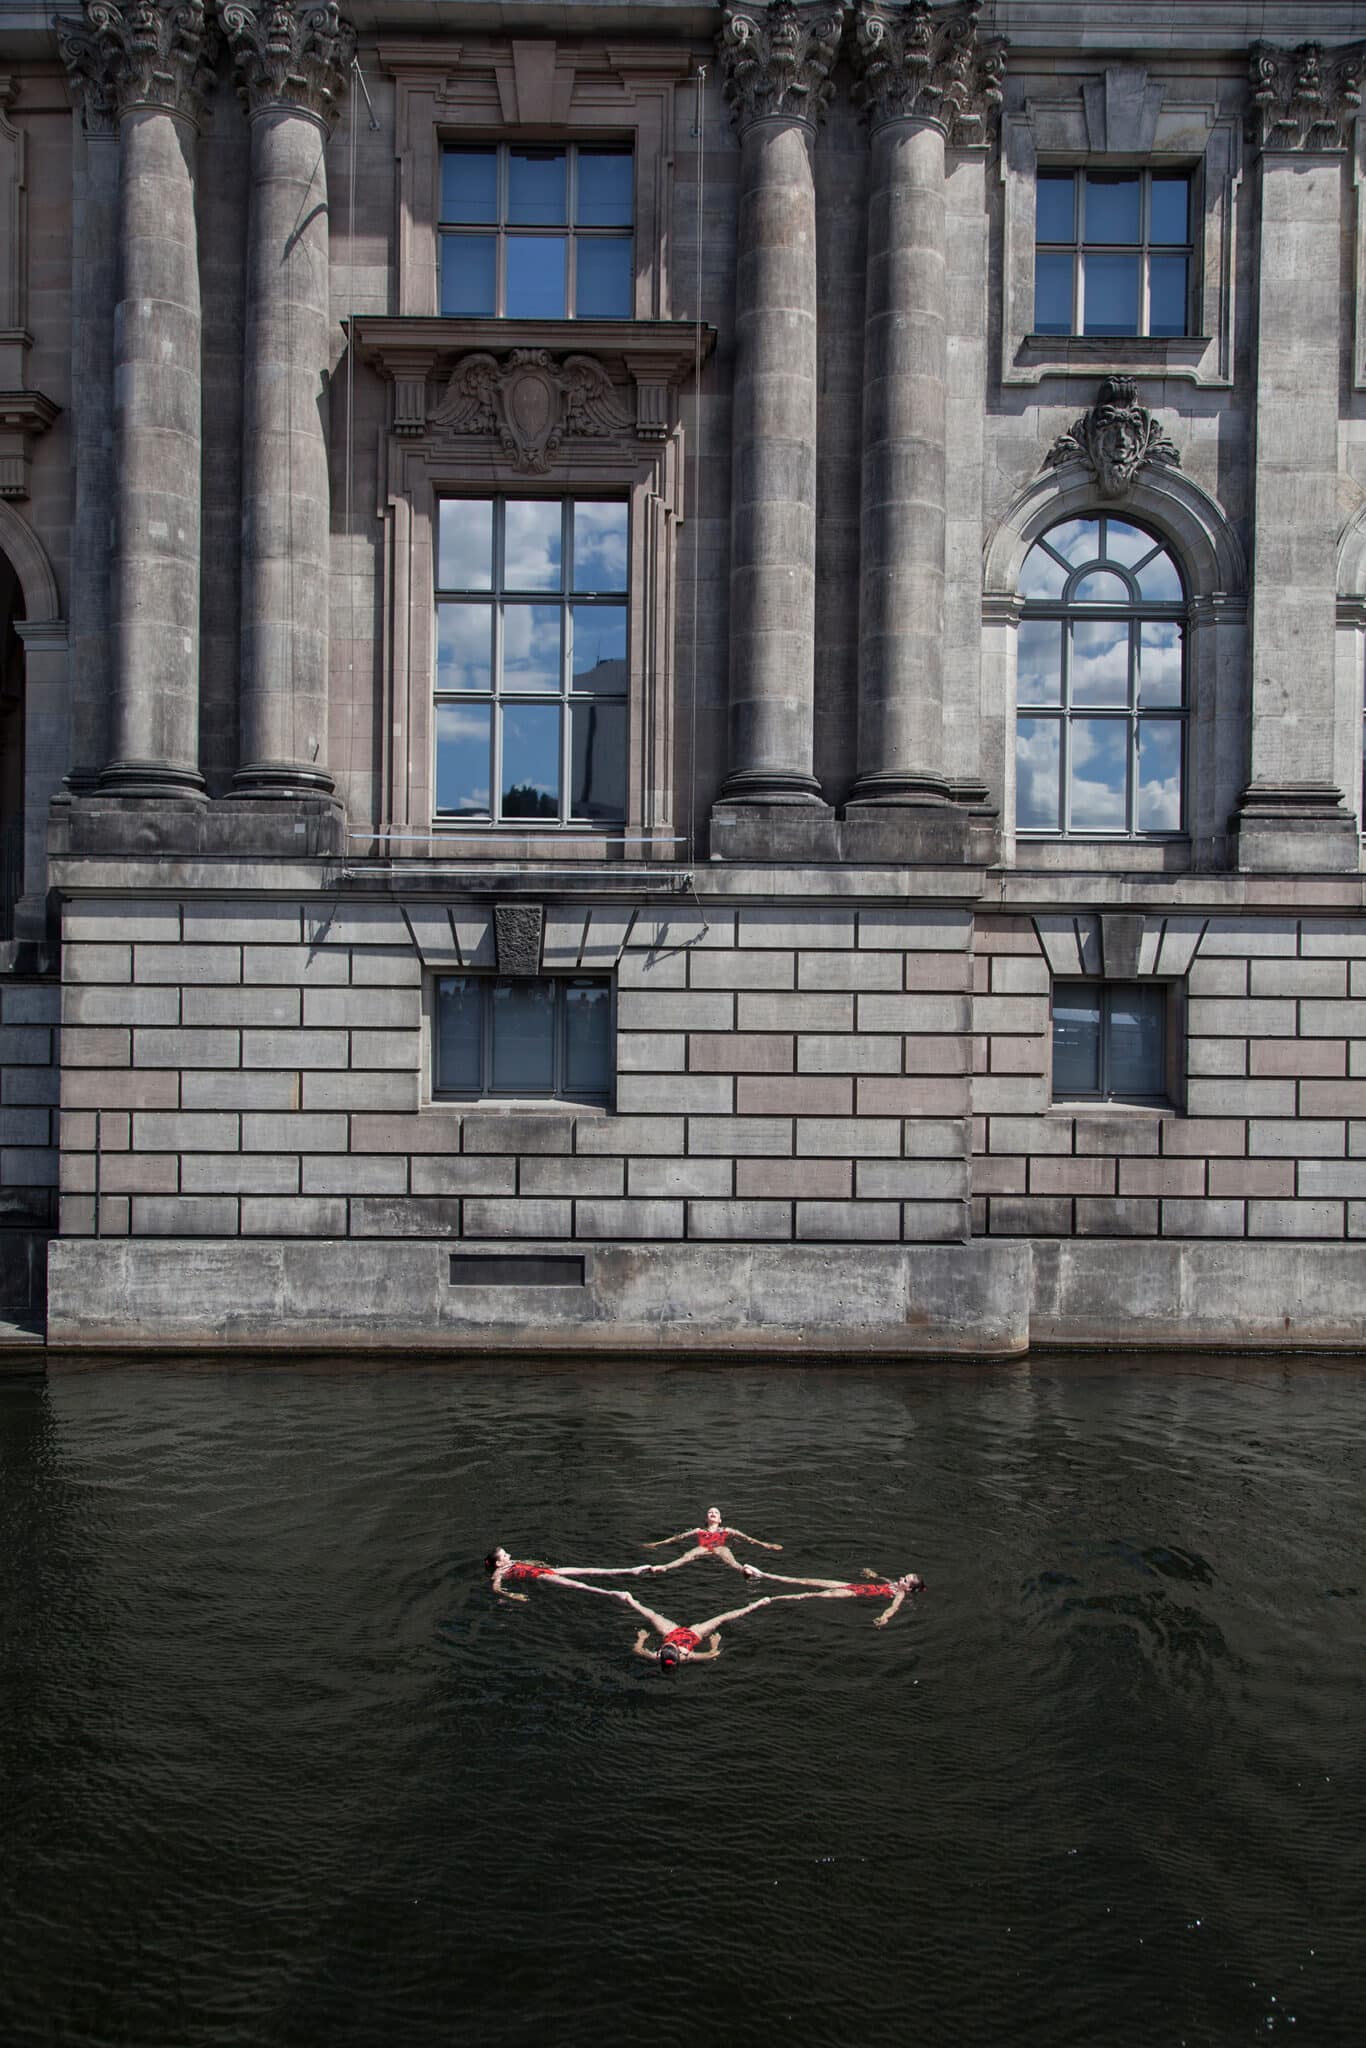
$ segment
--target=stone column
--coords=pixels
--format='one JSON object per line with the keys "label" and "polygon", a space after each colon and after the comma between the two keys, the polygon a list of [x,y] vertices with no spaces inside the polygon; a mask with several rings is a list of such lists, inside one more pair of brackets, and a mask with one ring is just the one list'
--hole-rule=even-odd
{"label": "stone column", "polygon": [[779,1],[764,10],[726,12],[720,43],[724,90],[740,132],[730,600],[730,772],[721,799],[748,804],[811,804],[821,802],[813,767],[817,352],[816,229],[812,153],[816,124],[833,90],[829,76],[843,28],[839,9]]}
{"label": "stone column", "polygon": [[198,757],[198,669],[201,469],[200,306],[195,205],[195,149],[204,96],[212,81],[218,43],[199,0],[86,0],[85,22],[119,126],[118,293],[114,327],[114,550],[111,599],[112,679],[108,759],[98,779],[101,794],[167,797],[202,796]]}
{"label": "stone column", "polygon": [[[1342,168],[1359,109],[1365,44],[1330,50],[1308,43],[1293,51],[1257,43],[1252,50],[1252,99],[1260,139],[1254,439],[1254,566],[1251,629],[1252,667],[1251,779],[1232,822],[1239,868],[1356,870],[1360,860],[1357,827],[1336,771],[1335,710],[1336,541],[1338,528],[1340,303],[1339,298]],[[1360,701],[1353,706],[1353,734],[1359,733]]]}
{"label": "stone column", "polygon": [[871,148],[864,385],[859,664],[858,778],[850,802],[943,806],[953,802],[945,755],[944,658],[947,492],[948,313],[946,247],[946,148],[951,136],[975,140],[1000,100],[1000,46],[979,47],[976,30],[980,0],[937,11],[920,0],[903,8],[861,0],[854,45],[859,97],[869,116]]}
{"label": "stone column", "polygon": [[235,793],[259,797],[327,793],[334,787],[326,765],[330,493],[322,404],[328,360],[328,217],[325,150],[345,89],[356,37],[331,1],[318,7],[224,5],[221,16],[252,130],[244,349],[241,741]]}

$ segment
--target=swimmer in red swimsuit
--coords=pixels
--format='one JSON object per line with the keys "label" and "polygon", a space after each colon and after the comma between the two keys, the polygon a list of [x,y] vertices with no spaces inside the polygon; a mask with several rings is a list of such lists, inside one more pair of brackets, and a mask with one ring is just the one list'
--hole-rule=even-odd
{"label": "swimmer in red swimsuit", "polygon": [[907,1596],[923,1590],[923,1580],[913,1572],[889,1581],[865,1570],[863,1582],[851,1582],[791,1577],[764,1571],[745,1562],[740,1569],[751,1579],[807,1586],[818,1590],[806,1597],[830,1599],[887,1599],[891,1603],[882,1614],[875,1618],[874,1626],[885,1627],[902,1605]]}
{"label": "swimmer in red swimsuit", "polygon": [[674,1570],[699,1557],[711,1555],[735,1570],[745,1569],[730,1547],[731,1540],[738,1539],[772,1552],[781,1552],[782,1545],[754,1538],[737,1529],[728,1529],[723,1524],[719,1508],[713,1506],[707,1510],[705,1527],[681,1531],[676,1535],[643,1545],[647,1549],[662,1547],[675,1542],[691,1540],[692,1547],[667,1565],[646,1567],[654,1575]]}
{"label": "swimmer in red swimsuit", "polygon": [[501,1546],[497,1546],[484,1558],[485,1568],[491,1575],[491,1591],[506,1598],[525,1601],[527,1594],[510,1592],[505,1589],[505,1581],[545,1579],[551,1583],[572,1584],[585,1576],[636,1575],[650,1571],[648,1566],[615,1568],[553,1567],[540,1561],[517,1561]]}
{"label": "swimmer in red swimsuit", "polygon": [[[824,1596],[817,1594],[762,1596],[747,1605],[689,1626],[680,1625],[649,1609],[632,1592],[573,1581],[580,1590],[619,1600],[630,1606],[650,1624],[650,1628],[638,1631],[633,1653],[658,1663],[663,1671],[672,1672],[682,1663],[692,1659],[711,1660],[720,1654],[719,1632],[722,1626],[769,1605]],[[651,1630],[662,1638],[657,1649],[647,1647]],[[698,1646],[708,1638],[710,1646],[704,1650]]]}

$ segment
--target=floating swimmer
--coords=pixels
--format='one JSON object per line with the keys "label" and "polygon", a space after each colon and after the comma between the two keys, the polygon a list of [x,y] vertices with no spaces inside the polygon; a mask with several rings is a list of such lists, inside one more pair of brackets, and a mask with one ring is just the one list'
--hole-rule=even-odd
{"label": "floating swimmer", "polygon": [[485,1569],[491,1574],[491,1591],[506,1598],[522,1601],[527,1599],[527,1594],[505,1591],[505,1581],[545,1580],[550,1583],[573,1584],[586,1576],[635,1575],[648,1572],[651,1568],[647,1566],[608,1568],[578,1567],[555,1567],[542,1561],[514,1560],[505,1548],[499,1544],[484,1558]]}
{"label": "floating swimmer", "polygon": [[[887,1599],[891,1603],[882,1614],[875,1618],[874,1626],[885,1627],[901,1607],[907,1597],[923,1590],[923,1580],[913,1572],[889,1581],[866,1570],[862,1581],[850,1582],[794,1577],[767,1572],[746,1562],[740,1568],[749,1579],[806,1586],[817,1589],[805,1597],[831,1599]],[[785,1598],[804,1596],[775,1596]]]}
{"label": "floating swimmer", "polygon": [[[580,1590],[621,1601],[634,1609],[651,1626],[638,1632],[633,1653],[658,1664],[663,1671],[673,1673],[681,1663],[694,1659],[710,1661],[720,1654],[719,1630],[765,1606],[825,1596],[818,1594],[763,1596],[744,1606],[689,1626],[680,1625],[648,1608],[632,1592],[571,1581]],[[651,1630],[662,1639],[655,1650],[648,1647]],[[699,1647],[705,1640],[710,1644],[705,1650]]]}
{"label": "floating swimmer", "polygon": [[673,1536],[642,1545],[647,1549],[664,1547],[672,1543],[692,1540],[692,1547],[668,1564],[643,1568],[655,1575],[677,1569],[699,1557],[712,1555],[736,1571],[747,1569],[729,1547],[734,1538],[771,1552],[781,1552],[782,1545],[755,1538],[739,1530],[723,1526],[720,1509],[714,1506],[706,1511],[705,1527],[688,1529]]}

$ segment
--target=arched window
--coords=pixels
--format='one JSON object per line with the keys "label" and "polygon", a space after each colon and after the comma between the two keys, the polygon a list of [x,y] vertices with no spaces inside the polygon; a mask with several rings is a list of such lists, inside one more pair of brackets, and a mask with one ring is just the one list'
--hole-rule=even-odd
{"label": "arched window", "polygon": [[1186,688],[1186,588],[1173,556],[1152,533],[1126,519],[1099,515],[1070,518],[1050,528],[1032,547],[1021,570],[1016,702],[1016,828],[1019,835],[1144,837],[1178,834],[1185,829]]}

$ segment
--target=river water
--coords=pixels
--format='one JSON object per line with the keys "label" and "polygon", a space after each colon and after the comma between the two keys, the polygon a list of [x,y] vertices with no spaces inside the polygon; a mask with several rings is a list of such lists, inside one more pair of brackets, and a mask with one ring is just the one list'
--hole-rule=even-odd
{"label": "river water", "polygon": [[[634,2042],[855,2048],[1360,2042],[1366,2008],[1366,1374],[1356,1365],[1149,1360],[955,1368],[91,1367],[0,1385],[0,2032],[5,2048],[611,2048]],[[921,1571],[927,1591],[878,1631],[878,1602],[818,1602],[761,1612],[729,1629],[720,1659],[667,1676],[631,1654],[635,1620],[618,1604],[540,1585],[523,1606],[493,1600],[479,1559],[499,1539],[520,1557],[625,1565],[716,1502],[727,1520],[786,1547],[769,1565],[801,1574]],[[640,1589],[667,1616],[688,1623],[747,1599],[743,1578],[707,1558]]]}

